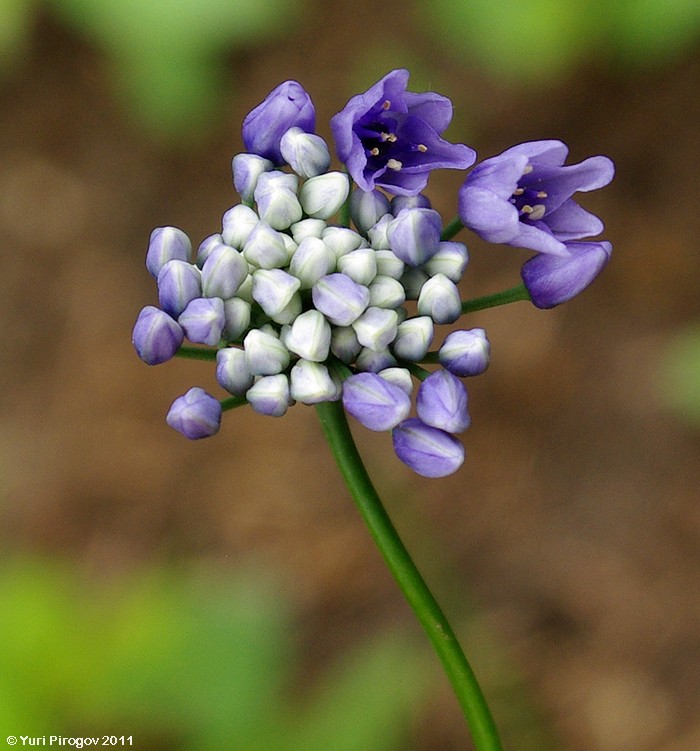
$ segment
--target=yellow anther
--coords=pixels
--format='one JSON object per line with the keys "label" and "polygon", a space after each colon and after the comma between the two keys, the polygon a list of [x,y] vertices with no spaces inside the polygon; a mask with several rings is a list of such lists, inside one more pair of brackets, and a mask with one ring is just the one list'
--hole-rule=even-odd
{"label": "yellow anther", "polygon": [[392,170],[397,171],[401,169],[402,167],[402,162],[398,160],[392,158],[388,160],[387,161],[387,167]]}

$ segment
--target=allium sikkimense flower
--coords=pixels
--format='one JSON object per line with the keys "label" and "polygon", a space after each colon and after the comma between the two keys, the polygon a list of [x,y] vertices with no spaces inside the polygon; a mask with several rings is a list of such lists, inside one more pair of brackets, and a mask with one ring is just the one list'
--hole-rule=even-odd
{"label": "allium sikkimense flower", "polygon": [[409,75],[407,70],[399,69],[390,72],[364,93],[351,98],[345,108],[331,119],[331,128],[336,144],[338,156],[360,189],[369,191],[379,186],[394,194],[413,195],[418,193],[426,186],[430,170],[441,168],[465,169],[474,163],[477,154],[465,144],[451,144],[440,137],[452,119],[452,105],[449,99],[433,92],[415,93],[406,91]]}
{"label": "allium sikkimense flower", "polygon": [[315,128],[315,108],[311,99],[302,86],[297,81],[286,81],[275,88],[265,99],[245,117],[242,127],[243,143],[248,151],[271,161],[277,166],[284,163],[280,148],[280,142],[284,134],[291,128],[299,128],[304,132],[312,133]]}
{"label": "allium sikkimense flower", "polygon": [[591,157],[578,164],[563,166],[569,150],[565,144],[556,140],[544,140],[520,144],[482,162],[473,169],[459,191],[459,216],[464,225],[489,242],[506,244],[551,254],[568,255],[564,242],[597,235],[603,230],[603,224],[598,218],[581,207],[572,199],[573,193],[590,191],[607,185],[614,177],[614,164],[605,156]]}

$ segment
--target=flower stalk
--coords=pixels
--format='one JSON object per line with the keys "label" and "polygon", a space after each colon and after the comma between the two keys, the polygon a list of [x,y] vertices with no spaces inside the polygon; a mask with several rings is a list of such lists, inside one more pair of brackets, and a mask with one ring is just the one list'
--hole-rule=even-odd
{"label": "flower stalk", "polygon": [[324,432],[347,487],[383,557],[406,599],[419,620],[441,661],[466,719],[477,751],[503,751],[495,724],[475,675],[449,622],[417,568],[394,526],[369,476],[352,437],[341,401],[318,403],[316,409]]}

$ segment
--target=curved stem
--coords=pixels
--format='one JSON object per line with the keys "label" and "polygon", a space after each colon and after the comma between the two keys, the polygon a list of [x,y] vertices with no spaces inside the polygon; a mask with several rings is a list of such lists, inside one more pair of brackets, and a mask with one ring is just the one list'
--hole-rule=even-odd
{"label": "curved stem", "polygon": [[477,751],[502,751],[496,728],[488,706],[474,674],[449,623],[401,540],[372,483],[353,440],[341,402],[326,402],[315,405],[325,434],[346,484],[385,561],[428,636],[442,663],[468,723]]}
{"label": "curved stem", "polygon": [[190,359],[211,361],[216,360],[217,349],[200,347],[182,346],[175,354],[175,356],[185,359]]}
{"label": "curved stem", "polygon": [[468,313],[520,301],[529,301],[530,297],[529,293],[523,282],[518,285],[501,292],[492,294],[466,301],[462,303],[462,314]]}
{"label": "curved stem", "polygon": [[464,225],[459,218],[460,217],[455,217],[446,225],[442,231],[441,236],[441,241],[445,241],[450,240],[460,231],[464,228]]}

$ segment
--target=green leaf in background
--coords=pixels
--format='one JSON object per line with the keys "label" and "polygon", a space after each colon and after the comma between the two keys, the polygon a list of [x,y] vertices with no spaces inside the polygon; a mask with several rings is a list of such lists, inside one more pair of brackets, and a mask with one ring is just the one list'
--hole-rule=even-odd
{"label": "green leaf in background", "polygon": [[33,0],[0,0],[0,77],[5,76],[15,67],[28,47],[31,24],[33,17]]}
{"label": "green leaf in background", "polygon": [[52,560],[18,558],[0,565],[0,735],[132,735],[139,749],[264,751],[394,751],[405,740],[410,719],[428,695],[433,664],[427,653],[403,633],[391,632],[379,641],[361,644],[328,669],[318,685],[295,673],[296,660],[290,636],[292,625],[284,599],[260,577],[212,569],[140,570],[120,579],[101,582],[86,579],[78,569]]}
{"label": "green leaf in background", "polygon": [[221,107],[221,94],[229,89],[226,79],[225,54],[241,46],[249,46],[270,35],[287,33],[294,18],[299,17],[300,3],[293,0],[50,0],[51,4],[68,24],[94,41],[106,53],[120,90],[138,118],[153,128],[174,137],[186,136],[212,119]]}
{"label": "green leaf in background", "polygon": [[662,395],[666,403],[678,414],[686,420],[700,426],[700,325],[696,325],[677,335],[663,358],[664,367],[661,376],[660,386]]}

